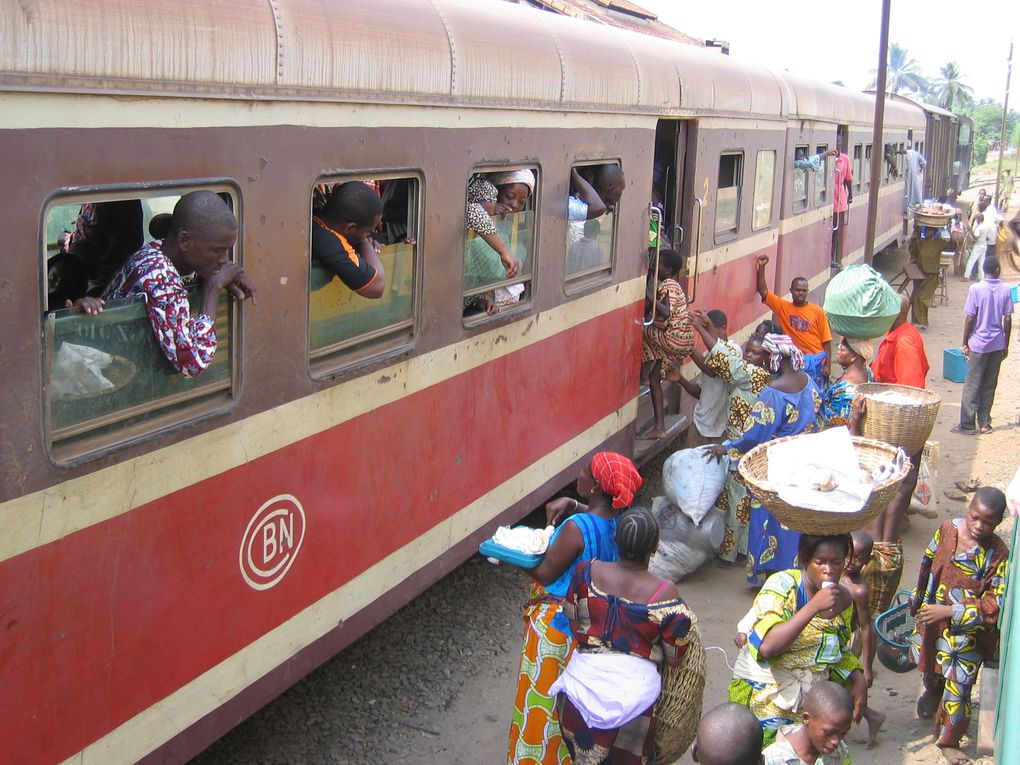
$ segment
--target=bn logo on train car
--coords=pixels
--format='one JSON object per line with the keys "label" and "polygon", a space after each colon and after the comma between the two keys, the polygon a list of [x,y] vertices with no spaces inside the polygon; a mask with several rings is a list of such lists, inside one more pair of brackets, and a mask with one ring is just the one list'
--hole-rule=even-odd
{"label": "bn logo on train car", "polygon": [[300,502],[293,496],[284,494],[277,496],[263,504],[250,520],[245,531],[239,554],[239,563],[242,576],[249,586],[256,590],[266,590],[279,583],[293,564],[302,544],[305,531],[305,514]]}

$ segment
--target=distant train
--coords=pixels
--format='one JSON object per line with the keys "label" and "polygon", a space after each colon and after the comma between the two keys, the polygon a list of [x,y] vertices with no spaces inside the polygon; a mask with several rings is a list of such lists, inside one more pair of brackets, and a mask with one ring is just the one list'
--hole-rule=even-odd
{"label": "distant train", "polygon": [[[6,702],[0,726],[7,761],[97,763],[185,760],[468,558],[497,523],[514,522],[571,481],[584,457],[597,448],[649,453],[655,444],[636,439],[651,417],[638,374],[652,184],[664,205],[664,233],[688,258],[687,292],[696,306],[726,310],[732,335],[742,339],[766,313],[755,292],[755,257],[769,253],[768,281],[780,295],[801,274],[817,294],[827,282],[833,241],[847,263],[862,259],[870,164],[883,161],[876,250],[903,237],[903,185],[872,141],[873,98],[690,47],[507,4],[480,0],[276,0],[262,4],[188,0],[154,8],[123,0],[94,4],[3,0],[0,81],[5,245],[0,283],[2,447],[0,458],[0,682]],[[234,255],[259,286],[259,304],[222,305],[216,321],[221,344],[212,366],[193,379],[176,375],[159,354],[139,302],[112,303],[98,319],[48,303],[48,264],[85,207],[123,201],[132,213],[116,234],[141,244],[152,218],[194,189],[211,189],[228,200],[241,225]],[[523,255],[523,298],[493,317],[463,312],[464,298],[504,283],[468,283],[464,274],[466,185],[474,173],[528,167],[538,180],[529,207],[514,220],[514,245]],[[373,181],[385,198],[387,294],[371,303],[330,282],[310,260],[310,217],[317,188],[349,179]],[[628,187],[616,212],[601,219],[599,258],[580,266],[568,258],[567,199],[571,169],[619,163]],[[855,202],[833,235],[831,159],[823,172],[793,171],[794,156],[833,148],[839,133],[853,162]],[[926,114],[916,105],[889,100],[882,142],[892,148],[926,145]],[[670,394],[670,428],[684,427],[677,390]]]}

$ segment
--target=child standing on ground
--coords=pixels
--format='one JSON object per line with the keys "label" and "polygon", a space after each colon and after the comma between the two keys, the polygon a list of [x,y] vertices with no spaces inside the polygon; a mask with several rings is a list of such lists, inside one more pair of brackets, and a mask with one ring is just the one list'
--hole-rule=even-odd
{"label": "child standing on ground", "polygon": [[677,278],[683,266],[683,257],[675,250],[661,250],[659,254],[658,273],[658,285],[653,295],[653,281],[650,274],[647,287],[646,306],[650,304],[652,323],[644,328],[644,337],[642,347],[642,381],[649,386],[655,422],[654,429],[645,437],[661,439],[667,437],[661,381],[664,367],[679,367],[684,358],[691,354],[694,347],[692,326],[689,318],[687,298]]}
{"label": "child standing on ground", "polygon": [[[876,637],[873,619],[869,609],[868,590],[867,583],[861,573],[863,568],[870,560],[873,548],[873,539],[867,532],[860,530],[851,533],[853,548],[839,583],[850,592],[855,606],[854,638],[851,649],[861,660],[863,674],[870,688],[873,682],[873,664],[876,651]],[[877,735],[886,718],[884,714],[866,707],[862,715],[868,725],[868,740],[865,748],[871,749],[875,744]]]}
{"label": "child standing on ground", "polygon": [[916,617],[915,633],[911,637],[911,655],[922,675],[924,690],[917,702],[916,712],[921,719],[935,718],[935,741],[949,765],[960,765],[970,760],[958,747],[968,729],[971,715],[971,693],[982,663],[996,658],[999,639],[999,615],[1005,590],[1009,553],[1005,544],[994,532],[1006,508],[1005,495],[998,489],[983,486],[975,494],[967,509],[965,517],[947,520],[935,533],[922,558],[916,587],[910,602],[910,610]]}
{"label": "child standing on ground", "polygon": [[848,692],[840,685],[831,681],[823,681],[813,686],[805,698],[802,724],[781,727],[775,742],[762,750],[763,765],[785,765],[807,763],[814,765],[849,765],[850,759],[847,746],[843,739],[851,727],[853,716],[853,702]]}

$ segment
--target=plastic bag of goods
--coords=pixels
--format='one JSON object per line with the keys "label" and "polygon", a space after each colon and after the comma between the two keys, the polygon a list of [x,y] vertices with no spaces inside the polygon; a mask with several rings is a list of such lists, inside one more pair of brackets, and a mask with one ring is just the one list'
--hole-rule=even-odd
{"label": "plastic bag of goods", "polygon": [[663,465],[663,486],[667,497],[672,504],[680,508],[694,523],[698,524],[715,503],[724,486],[729,465],[729,459],[706,459],[703,447],[677,451],[666,459]]}
{"label": "plastic bag of goods", "polygon": [[856,264],[847,267],[831,279],[827,288],[823,307],[828,319],[832,333],[846,337],[867,339],[880,337],[888,331],[900,311],[900,297],[884,278],[873,268],[865,264]]}
{"label": "plastic bag of goods", "polygon": [[707,534],[699,528],[678,508],[670,503],[666,497],[657,497],[653,503],[652,511],[659,524],[660,530],[659,545],[649,564],[649,570],[656,575],[677,582],[701,566],[715,555],[713,545]]}
{"label": "plastic bag of goods", "polygon": [[919,512],[934,511],[936,503],[937,479],[940,456],[940,447],[938,442],[927,441],[923,449],[917,483],[911,499],[911,509]]}

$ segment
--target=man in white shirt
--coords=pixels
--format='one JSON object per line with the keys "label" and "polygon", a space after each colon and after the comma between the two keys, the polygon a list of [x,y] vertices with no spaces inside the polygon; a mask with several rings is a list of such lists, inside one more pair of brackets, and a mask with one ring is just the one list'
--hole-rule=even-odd
{"label": "man in white shirt", "polygon": [[997,227],[989,200],[985,198],[978,202],[978,213],[972,223],[971,231],[974,241],[971,252],[964,271],[964,278],[971,279],[971,275],[975,272],[979,279],[981,274],[976,271],[988,251],[990,245],[993,252],[996,244]]}

